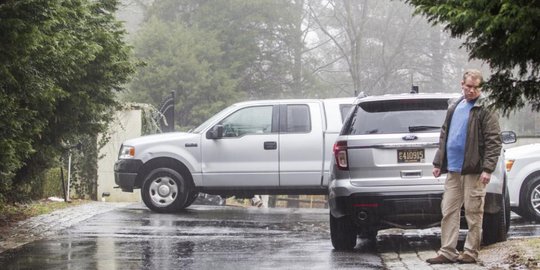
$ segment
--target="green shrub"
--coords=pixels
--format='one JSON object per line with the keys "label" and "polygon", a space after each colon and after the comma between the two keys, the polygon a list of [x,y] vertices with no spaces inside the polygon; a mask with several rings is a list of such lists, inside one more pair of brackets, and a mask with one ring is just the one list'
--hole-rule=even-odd
{"label": "green shrub", "polygon": [[[53,168],[46,171],[43,177],[42,193],[42,197],[46,198],[51,197],[58,197],[63,198],[63,191],[61,177],[60,172],[60,168]],[[64,181],[67,181],[67,176],[65,171],[64,174]]]}

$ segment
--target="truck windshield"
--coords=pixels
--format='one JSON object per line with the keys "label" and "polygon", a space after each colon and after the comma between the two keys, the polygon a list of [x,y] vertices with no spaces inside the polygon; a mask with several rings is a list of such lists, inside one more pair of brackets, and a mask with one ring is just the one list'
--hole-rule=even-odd
{"label": "truck windshield", "polygon": [[224,109],[218,113],[214,115],[208,119],[196,128],[189,131],[191,133],[200,133],[207,128],[212,124],[218,120],[216,119],[220,119],[223,118],[223,115],[227,114],[231,111],[235,109],[237,107],[234,105],[232,105]]}

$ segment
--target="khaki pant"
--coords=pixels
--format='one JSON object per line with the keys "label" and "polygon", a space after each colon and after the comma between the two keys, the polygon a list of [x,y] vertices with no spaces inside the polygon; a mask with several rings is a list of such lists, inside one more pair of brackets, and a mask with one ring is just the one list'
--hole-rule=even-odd
{"label": "khaki pant", "polygon": [[479,178],[480,174],[462,175],[459,173],[448,173],[445,185],[445,189],[441,206],[443,217],[441,223],[441,248],[438,252],[453,261],[457,260],[459,253],[456,248],[458,240],[460,224],[460,211],[463,204],[465,209],[465,215],[468,226],[468,230],[464,247],[464,253],[478,260],[478,255],[480,248],[482,232],[482,224],[484,209],[484,200],[486,192],[485,184],[481,183]]}

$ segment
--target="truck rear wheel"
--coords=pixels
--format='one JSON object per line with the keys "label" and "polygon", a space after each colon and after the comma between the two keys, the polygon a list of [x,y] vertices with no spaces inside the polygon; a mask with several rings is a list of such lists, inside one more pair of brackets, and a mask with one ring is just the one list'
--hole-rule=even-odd
{"label": "truck rear wheel", "polygon": [[346,216],[339,218],[334,217],[330,213],[330,224],[331,240],[333,247],[337,250],[352,250],[356,245],[357,235],[356,231],[355,226],[350,217]]}
{"label": "truck rear wheel", "polygon": [[188,207],[194,203],[198,197],[199,196],[199,192],[193,191],[189,194],[189,195],[186,202],[184,206],[184,208]]}
{"label": "truck rear wheel", "polygon": [[187,180],[178,172],[169,168],[158,168],[151,171],[144,180],[141,190],[141,194],[143,201],[147,207],[153,211],[161,213],[173,213],[184,209],[188,200],[188,195],[191,194],[191,186]]}

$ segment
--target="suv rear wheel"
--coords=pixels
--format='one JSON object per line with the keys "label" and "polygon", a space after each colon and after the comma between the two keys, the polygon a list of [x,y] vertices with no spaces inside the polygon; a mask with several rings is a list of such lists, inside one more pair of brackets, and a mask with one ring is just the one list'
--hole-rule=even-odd
{"label": "suv rear wheel", "polygon": [[354,223],[349,216],[344,216],[340,218],[336,218],[330,214],[330,226],[331,240],[333,247],[337,250],[352,250],[356,245],[357,235]]}
{"label": "suv rear wheel", "polygon": [[507,188],[504,194],[502,206],[499,212],[493,214],[485,213],[483,220],[483,233],[482,237],[484,245],[488,245],[507,240],[507,233],[509,228],[510,220],[510,200]]}

